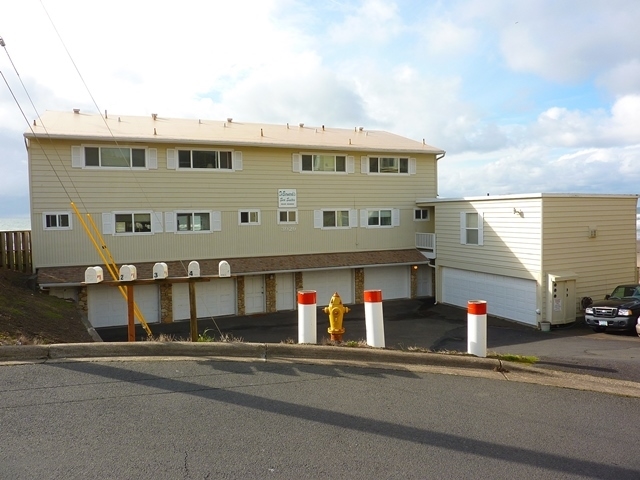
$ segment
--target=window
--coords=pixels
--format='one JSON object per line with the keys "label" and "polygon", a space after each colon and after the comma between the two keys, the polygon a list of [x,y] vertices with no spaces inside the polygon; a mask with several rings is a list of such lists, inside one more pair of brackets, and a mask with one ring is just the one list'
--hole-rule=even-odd
{"label": "window", "polygon": [[210,212],[178,212],[176,215],[177,224],[176,222],[178,232],[211,232]]}
{"label": "window", "polygon": [[417,221],[427,221],[430,219],[429,210],[427,209],[423,209],[419,208],[414,210],[414,220]]}
{"label": "window", "polygon": [[416,174],[416,158],[401,157],[363,156],[361,159],[361,169],[362,173],[399,174]]}
{"label": "window", "polygon": [[318,229],[328,228],[330,229],[335,228],[339,229],[344,228],[344,229],[358,226],[358,214],[356,209],[324,209],[320,210],[314,210],[314,228],[320,228]]}
{"label": "window", "polygon": [[84,166],[89,167],[110,167],[133,168],[146,168],[146,150],[142,148],[114,147],[84,147]]}
{"label": "window", "polygon": [[233,170],[232,151],[219,150],[178,150],[178,168],[205,169],[216,169]]}
{"label": "window", "polygon": [[360,211],[360,227],[371,228],[386,228],[398,226],[400,225],[399,209],[364,209]]}
{"label": "window", "polygon": [[278,210],[278,224],[298,224],[297,217],[297,210]]}
{"label": "window", "polygon": [[43,215],[44,230],[71,230],[71,217],[70,213],[66,212],[44,212]]}
{"label": "window", "polygon": [[293,172],[312,172],[335,173],[354,173],[354,157],[352,156],[329,154],[293,154]]}
{"label": "window", "polygon": [[461,235],[460,240],[462,244],[473,245],[483,245],[483,217],[481,213],[477,212],[460,212],[461,230]]}
{"label": "window", "polygon": [[239,218],[239,225],[260,225],[260,210],[242,210],[238,212]]}
{"label": "window", "polygon": [[152,232],[151,219],[151,213],[115,213],[115,234],[127,234],[150,233]]}

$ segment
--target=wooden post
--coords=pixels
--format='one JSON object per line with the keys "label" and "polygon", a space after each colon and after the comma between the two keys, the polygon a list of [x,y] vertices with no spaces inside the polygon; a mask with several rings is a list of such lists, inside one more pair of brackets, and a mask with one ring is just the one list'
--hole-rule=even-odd
{"label": "wooden post", "polygon": [[196,343],[198,339],[197,316],[196,301],[196,297],[195,282],[190,280],[188,283],[189,287],[189,293],[190,315],[190,323],[191,341]]}
{"label": "wooden post", "polygon": [[15,263],[15,251],[14,253],[15,245],[14,232],[8,232],[7,237],[6,247],[7,255],[7,265],[8,269],[12,270],[16,270]]}
{"label": "wooden post", "polygon": [[134,285],[127,285],[127,298],[128,320],[128,342],[135,342],[135,328],[134,297]]}

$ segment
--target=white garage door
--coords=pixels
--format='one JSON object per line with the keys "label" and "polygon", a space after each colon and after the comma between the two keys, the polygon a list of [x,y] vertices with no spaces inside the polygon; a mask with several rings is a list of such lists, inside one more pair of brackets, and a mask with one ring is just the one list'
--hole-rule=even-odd
{"label": "white garage door", "polygon": [[[89,286],[87,291],[88,311],[89,320],[93,327],[97,328],[101,327],[118,326],[127,325],[128,321],[127,303],[117,287],[99,286]],[[159,322],[159,290],[157,285],[138,285],[134,287],[134,300],[144,317],[146,323],[155,323]]]}
{"label": "white garage door", "polygon": [[338,270],[312,271],[303,273],[303,288],[306,290],[315,290],[317,293],[317,306],[327,306],[334,292],[338,292],[342,300],[343,304],[348,304],[353,303],[353,282],[351,269],[342,269]]}
{"label": "white garage door", "polygon": [[537,325],[536,308],[536,281],[464,270],[444,267],[442,271],[443,282],[442,289],[442,295],[443,303],[455,305],[466,308],[469,300],[486,300],[488,313],[494,315],[532,325]]}
{"label": "white garage door", "polygon": [[411,294],[410,277],[410,266],[390,266],[388,267],[369,267],[364,269],[364,286],[365,290],[382,290],[382,300],[405,298],[410,298]]}
{"label": "white garage door", "polygon": [[[213,316],[232,315],[236,314],[236,299],[235,280],[232,278],[215,278],[208,282],[196,282],[196,309],[198,318],[204,318]],[[183,320],[190,319],[190,314],[188,284],[185,283],[173,284],[172,292],[173,308],[173,316],[174,320]]]}

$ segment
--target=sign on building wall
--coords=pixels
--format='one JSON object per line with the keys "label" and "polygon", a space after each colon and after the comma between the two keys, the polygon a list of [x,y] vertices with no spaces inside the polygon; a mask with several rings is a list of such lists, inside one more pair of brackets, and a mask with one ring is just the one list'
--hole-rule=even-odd
{"label": "sign on building wall", "polygon": [[297,196],[296,189],[278,189],[278,208],[297,208]]}

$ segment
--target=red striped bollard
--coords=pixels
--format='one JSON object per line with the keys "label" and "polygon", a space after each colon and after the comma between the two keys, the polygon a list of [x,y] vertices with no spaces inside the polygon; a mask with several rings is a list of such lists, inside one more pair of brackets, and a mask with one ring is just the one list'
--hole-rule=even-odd
{"label": "red striped bollard", "polygon": [[301,290],[297,292],[298,310],[298,344],[317,344],[317,310],[316,291],[312,290]]}
{"label": "red striped bollard", "polygon": [[382,302],[382,290],[364,290],[365,314],[365,318],[367,345],[374,347],[385,348],[385,343]]}
{"label": "red striped bollard", "polygon": [[487,354],[487,302],[483,300],[470,300],[468,303],[468,353],[480,357],[485,358]]}

